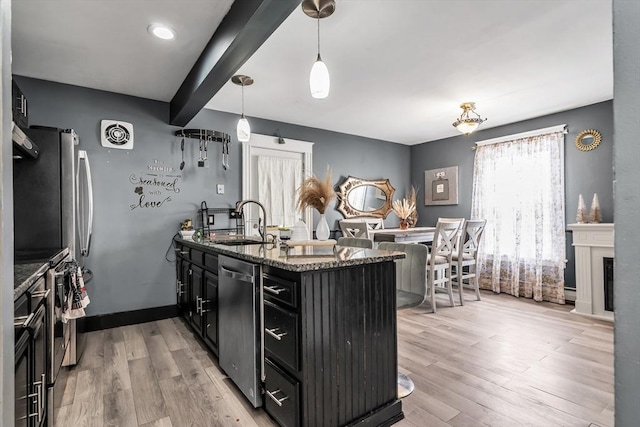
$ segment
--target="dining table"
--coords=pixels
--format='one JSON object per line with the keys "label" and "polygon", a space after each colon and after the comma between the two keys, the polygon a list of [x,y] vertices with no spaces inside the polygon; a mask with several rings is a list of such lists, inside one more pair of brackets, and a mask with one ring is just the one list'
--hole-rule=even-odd
{"label": "dining table", "polygon": [[382,242],[407,243],[431,243],[433,240],[436,227],[414,227],[405,229],[397,228],[389,228],[374,230],[369,230],[369,233],[373,240],[374,244]]}

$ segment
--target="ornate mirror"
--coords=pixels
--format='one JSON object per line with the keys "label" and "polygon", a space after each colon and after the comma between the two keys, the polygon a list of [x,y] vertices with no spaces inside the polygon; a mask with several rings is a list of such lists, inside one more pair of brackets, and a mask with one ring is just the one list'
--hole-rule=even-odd
{"label": "ornate mirror", "polygon": [[592,129],[588,129],[581,132],[577,135],[575,140],[575,144],[578,149],[582,151],[589,151],[594,149],[601,143],[602,137],[599,131]]}
{"label": "ornate mirror", "polygon": [[339,187],[337,210],[342,213],[345,218],[358,217],[369,217],[386,218],[391,209],[392,201],[392,197],[395,190],[391,185],[388,179],[380,180],[365,180],[351,176],[349,176]]}

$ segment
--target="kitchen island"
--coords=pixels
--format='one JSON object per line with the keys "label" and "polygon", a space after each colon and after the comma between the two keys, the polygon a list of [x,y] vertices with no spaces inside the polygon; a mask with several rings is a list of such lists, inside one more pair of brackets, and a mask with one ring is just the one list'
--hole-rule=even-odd
{"label": "kitchen island", "polygon": [[[258,403],[282,426],[368,426],[391,425],[403,418],[401,403],[397,397],[397,350],[395,294],[395,259],[402,258],[405,254],[349,247],[295,248],[283,249],[272,244],[229,245],[206,241],[202,244],[176,238],[178,306],[186,319],[216,356],[225,353],[224,333],[236,323],[225,314],[227,292],[218,292],[228,270],[219,267],[219,261],[228,257],[255,265],[258,273],[254,284],[257,315],[252,338],[257,345],[255,355],[260,378]],[[240,388],[250,400],[256,397]]]}

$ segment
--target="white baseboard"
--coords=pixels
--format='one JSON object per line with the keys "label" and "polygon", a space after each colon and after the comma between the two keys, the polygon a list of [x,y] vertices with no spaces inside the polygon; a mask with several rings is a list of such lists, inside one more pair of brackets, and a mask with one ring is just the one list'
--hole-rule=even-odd
{"label": "white baseboard", "polygon": [[565,288],[565,301],[570,301],[575,302],[576,300],[576,290],[574,289]]}

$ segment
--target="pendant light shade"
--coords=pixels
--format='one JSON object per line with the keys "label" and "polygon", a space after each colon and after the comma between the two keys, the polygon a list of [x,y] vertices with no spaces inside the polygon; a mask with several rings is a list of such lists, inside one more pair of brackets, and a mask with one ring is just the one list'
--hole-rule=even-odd
{"label": "pendant light shade", "polygon": [[302,8],[305,14],[317,20],[318,30],[318,45],[317,58],[311,69],[309,80],[310,89],[312,97],[318,99],[326,98],[329,94],[330,88],[330,78],[328,69],[326,65],[322,60],[320,54],[320,19],[330,16],[335,10],[335,0],[304,0],[302,3]]}
{"label": "pendant light shade", "polygon": [[242,109],[241,116],[237,124],[237,138],[239,142],[246,142],[250,140],[251,134],[251,130],[250,125],[244,114],[244,87],[247,86],[252,85],[254,81],[251,77],[243,75],[236,75],[232,77],[232,83],[242,86]]}
{"label": "pendant light shade", "polygon": [[251,134],[250,124],[246,118],[242,115],[237,124],[237,137],[238,141],[242,142],[246,142],[250,140]]}
{"label": "pendant light shade", "polygon": [[312,97],[318,99],[322,99],[328,96],[330,89],[330,79],[329,72],[327,67],[318,54],[317,60],[312,67],[310,74],[310,89]]}

